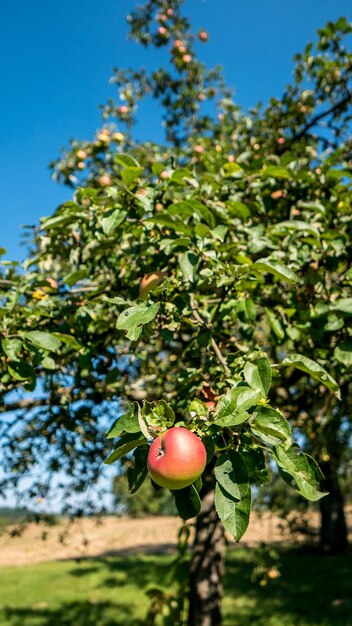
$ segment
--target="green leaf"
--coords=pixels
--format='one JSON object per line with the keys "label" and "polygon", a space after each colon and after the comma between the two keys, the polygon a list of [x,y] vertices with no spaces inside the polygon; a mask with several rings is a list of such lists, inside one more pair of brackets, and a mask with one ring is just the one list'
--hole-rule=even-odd
{"label": "green leaf", "polygon": [[289,424],[282,414],[277,410],[267,407],[262,407],[257,412],[253,423],[251,426],[251,431],[255,436],[260,438],[265,443],[271,445],[276,445],[282,443],[289,445],[292,443],[291,430]]}
{"label": "green leaf", "polygon": [[128,188],[140,177],[143,172],[143,168],[139,167],[126,167],[125,169],[121,170],[120,175],[125,184]]}
{"label": "green leaf", "polygon": [[23,343],[21,339],[15,338],[10,339],[6,338],[1,341],[2,348],[7,357],[13,361],[18,361],[20,352],[22,348]]}
{"label": "green leaf", "polygon": [[298,354],[292,354],[289,356],[285,357],[282,362],[282,366],[293,367],[309,374],[314,379],[324,384],[327,388],[337,392],[337,396],[339,397],[339,386],[333,377],[319,364],[305,356]]}
{"label": "green leaf", "polygon": [[64,282],[70,287],[74,285],[79,281],[87,277],[88,275],[87,269],[80,269],[73,272],[72,272],[64,277]]}
{"label": "green leaf", "polygon": [[127,215],[127,211],[125,211],[120,209],[116,209],[106,217],[102,218],[100,221],[101,226],[105,235],[108,236],[124,221]]}
{"label": "green leaf", "polygon": [[145,221],[148,222],[161,225],[173,230],[178,233],[181,233],[187,236],[191,236],[193,233],[193,229],[187,224],[183,221],[179,219],[175,219],[167,212],[162,213],[158,213],[158,214],[146,219]]}
{"label": "green leaf", "polygon": [[224,225],[219,225],[211,231],[212,236],[217,239],[221,242],[224,242],[228,229],[228,227]]}
{"label": "green leaf", "polygon": [[274,450],[274,457],[277,463],[281,475],[286,482],[293,487],[304,497],[309,500],[314,501],[318,500],[327,494],[318,490],[320,483],[323,478],[323,475],[318,465],[313,458],[306,454],[301,452],[297,454],[297,448],[293,446],[286,450],[281,447],[276,446]]}
{"label": "green leaf", "polygon": [[284,235],[291,231],[301,231],[313,235],[316,239],[320,239],[320,235],[318,229],[310,224],[310,223],[299,220],[292,220],[288,221],[284,221],[274,225],[271,231],[272,234],[278,235],[282,234]]}
{"label": "green leaf", "polygon": [[114,159],[118,164],[123,166],[124,167],[140,167],[140,165],[138,161],[134,158],[128,154],[118,153],[114,158]]}
{"label": "green leaf", "polygon": [[128,411],[122,415],[117,418],[113,425],[109,430],[106,435],[107,438],[111,438],[118,437],[123,433],[135,433],[140,432],[140,428],[138,416],[139,406],[137,402],[133,402],[129,407]]}
{"label": "green leaf", "polygon": [[116,329],[127,330],[127,338],[133,341],[138,339],[142,331],[144,325],[152,321],[155,317],[160,307],[160,303],[155,303],[149,307],[147,304],[142,304],[130,307],[121,313],[118,318],[116,324]]}
{"label": "green leaf", "polygon": [[244,376],[246,381],[249,386],[260,391],[264,397],[267,397],[268,393],[270,389],[272,377],[271,367],[269,361],[266,357],[261,357],[254,363],[247,362],[244,368]]}
{"label": "green leaf", "polygon": [[219,419],[217,414],[215,419],[214,424],[223,428],[229,428],[240,425],[242,423],[248,420],[250,416],[247,411],[243,411],[236,409],[234,412],[220,418]]}
{"label": "green leaf", "polygon": [[129,487],[130,493],[134,494],[140,487],[148,474],[147,461],[149,450],[149,445],[143,445],[136,448],[133,454],[134,459],[134,463],[127,468],[127,476]]}
{"label": "green leaf", "polygon": [[179,259],[179,263],[186,280],[190,282],[194,282],[199,262],[199,257],[193,253],[188,251],[180,255]]}
{"label": "green leaf", "polygon": [[58,352],[60,348],[61,343],[59,339],[53,335],[53,334],[41,331],[30,331],[23,333],[23,334],[26,339],[35,346],[41,349],[49,351]]}
{"label": "green leaf", "polygon": [[33,367],[29,364],[25,362],[12,362],[7,364],[8,370],[11,376],[17,380],[22,381],[26,380],[31,379],[35,380],[35,371]]}
{"label": "green leaf", "polygon": [[247,467],[250,482],[253,483],[262,484],[270,479],[270,475],[266,467],[265,458],[264,453],[262,448],[257,447],[243,448],[240,453]]}
{"label": "green leaf", "polygon": [[248,419],[249,415],[245,412],[257,403],[262,397],[261,392],[243,385],[232,388],[231,390],[221,397],[219,401],[215,424],[223,427],[228,426],[234,426],[240,424]]}
{"label": "green leaf", "polygon": [[270,165],[265,168],[261,170],[260,174],[264,179],[272,177],[273,178],[279,178],[290,179],[291,177],[291,173],[285,168],[281,166]]}
{"label": "green leaf", "polygon": [[244,175],[244,171],[242,167],[242,166],[235,162],[224,163],[223,168],[226,177],[234,176],[237,177],[241,177]]}
{"label": "green leaf", "polygon": [[217,482],[221,485],[222,489],[228,493],[236,500],[242,500],[247,494],[249,489],[248,474],[247,468],[240,454],[232,449],[223,453],[219,458],[216,463],[214,471]]}
{"label": "green leaf", "polygon": [[185,521],[192,518],[197,516],[201,509],[201,501],[198,492],[193,484],[185,488],[179,490],[175,490],[171,492],[174,497],[177,510],[180,517]]}
{"label": "green leaf", "polygon": [[277,337],[279,340],[283,340],[285,336],[285,332],[279,319],[271,309],[267,308],[265,308],[265,312],[268,318],[270,326],[273,332]]}
{"label": "green leaf", "polygon": [[295,274],[292,270],[278,262],[270,259],[262,258],[257,261],[250,267],[250,271],[255,270],[260,272],[258,273],[271,273],[277,278],[285,282],[296,282],[297,278]]}
{"label": "green leaf", "polygon": [[138,437],[135,433],[128,433],[120,438],[115,447],[113,451],[104,461],[105,464],[111,464],[115,462],[138,446],[145,444],[145,439],[142,434]]}
{"label": "green leaf", "polygon": [[78,342],[74,336],[61,333],[55,332],[51,334],[53,336],[66,345],[76,350],[80,350],[82,349],[82,345]]}
{"label": "green leaf", "polygon": [[242,387],[237,399],[237,407],[240,411],[244,411],[249,409],[256,405],[262,398],[261,392],[255,389],[244,387]]}
{"label": "green leaf", "polygon": [[41,365],[46,369],[51,370],[55,370],[56,368],[56,364],[54,359],[53,359],[49,356],[45,356],[41,361]]}
{"label": "green leaf", "polygon": [[250,513],[251,499],[251,491],[249,490],[246,497],[242,500],[238,501],[233,498],[218,484],[216,484],[215,493],[215,506],[218,514],[223,524],[226,531],[230,533],[233,538],[238,542],[244,534],[248,526]]}
{"label": "green leaf", "polygon": [[189,413],[192,418],[198,416],[205,417],[207,416],[209,412],[208,408],[205,403],[200,400],[196,397],[190,404],[188,408]]}
{"label": "green leaf", "polygon": [[342,298],[330,304],[329,308],[331,309],[329,310],[337,311],[349,314],[352,314],[352,298]]}
{"label": "green leaf", "polygon": [[174,425],[175,419],[175,414],[173,410],[165,400],[161,400],[150,402],[144,401],[142,407],[138,407],[138,417],[140,429],[147,439],[153,438],[170,428]]}
{"label": "green leaf", "polygon": [[342,363],[348,367],[352,367],[352,341],[345,341],[336,346],[334,352],[334,356],[336,360]]}

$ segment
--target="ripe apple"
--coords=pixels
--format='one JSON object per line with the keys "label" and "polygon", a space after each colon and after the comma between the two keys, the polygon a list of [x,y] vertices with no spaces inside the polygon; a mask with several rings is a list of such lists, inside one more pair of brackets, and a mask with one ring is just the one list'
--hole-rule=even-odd
{"label": "ripe apple", "polygon": [[204,470],[206,463],[206,450],[204,445],[200,439],[193,433],[186,428],[182,427],[173,427],[157,437],[154,441],[149,450],[147,463],[149,472],[152,478],[159,486],[174,490],[181,489],[190,485],[200,477]]}
{"label": "ripe apple", "polygon": [[208,33],[205,31],[203,30],[199,32],[198,36],[200,41],[205,42],[208,40]]}
{"label": "ripe apple", "polygon": [[166,276],[166,273],[162,271],[157,271],[144,275],[140,283],[140,297],[144,299],[148,296],[148,293],[154,289],[163,281]]}
{"label": "ripe apple", "polygon": [[105,187],[105,186],[109,186],[111,184],[111,180],[110,176],[106,175],[102,175],[101,177],[100,175],[99,182],[100,186]]}

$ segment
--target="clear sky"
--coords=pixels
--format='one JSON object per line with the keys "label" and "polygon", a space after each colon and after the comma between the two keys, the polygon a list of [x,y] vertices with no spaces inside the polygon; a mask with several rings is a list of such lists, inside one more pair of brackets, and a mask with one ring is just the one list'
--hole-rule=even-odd
{"label": "clear sky", "polygon": [[[70,191],[52,182],[47,165],[71,138],[88,139],[101,124],[98,106],[116,93],[109,82],[112,67],[140,66],[157,63],[156,53],[149,55],[135,44],[126,42],[127,26],[124,17],[136,4],[135,0],[39,0],[0,1],[1,14],[0,30],[1,99],[0,106],[0,245],[8,249],[7,258],[22,260],[26,252],[20,245],[20,225],[37,223],[40,216],[50,214],[58,204],[69,197]],[[195,28],[205,28],[210,34],[209,44],[199,46],[200,57],[209,65],[223,64],[228,83],[235,87],[237,103],[247,108],[274,95],[280,95],[285,84],[291,80],[292,58],[327,20],[334,20],[343,15],[352,20],[352,2],[346,0],[185,0],[185,6]],[[141,113],[137,134],[140,139],[151,138],[157,140],[162,137],[157,110],[149,105]]]}

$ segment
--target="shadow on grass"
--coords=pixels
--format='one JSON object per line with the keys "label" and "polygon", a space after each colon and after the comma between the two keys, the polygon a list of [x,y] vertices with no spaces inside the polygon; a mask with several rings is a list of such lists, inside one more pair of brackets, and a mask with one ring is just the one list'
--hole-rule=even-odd
{"label": "shadow on grass", "polygon": [[58,608],[52,609],[43,607],[33,608],[6,608],[2,611],[5,622],[8,626],[141,626],[146,622],[136,619],[133,615],[133,609],[117,603],[107,602],[100,602],[94,603],[86,601],[63,604]]}
{"label": "shadow on grass", "polygon": [[[352,552],[342,556],[325,556],[306,549],[298,551],[280,549],[281,561],[281,577],[262,587],[251,580],[255,560],[252,548],[242,547],[228,550],[225,579],[224,626],[352,626]],[[148,601],[143,591],[150,584],[168,587],[171,559],[169,554],[138,554],[138,555],[81,559],[80,563],[69,562],[60,580],[71,590],[77,588],[77,599],[69,601],[52,595],[50,603],[34,601],[34,597],[38,598],[38,579],[34,588],[32,602],[29,597],[21,598],[21,575],[19,571],[18,606],[4,606],[0,612],[0,623],[9,626],[142,626],[146,621],[140,617],[145,614]],[[46,596],[45,565],[34,567],[43,569],[43,601]]]}
{"label": "shadow on grass", "polygon": [[326,556],[310,549],[294,550],[280,550],[281,562],[280,568],[281,577],[262,587],[252,581],[251,576],[253,569],[253,553],[249,548],[247,552],[232,550],[228,553],[225,581],[225,626],[232,626],[292,626],[310,625],[319,626],[352,626],[352,553],[336,556]]}

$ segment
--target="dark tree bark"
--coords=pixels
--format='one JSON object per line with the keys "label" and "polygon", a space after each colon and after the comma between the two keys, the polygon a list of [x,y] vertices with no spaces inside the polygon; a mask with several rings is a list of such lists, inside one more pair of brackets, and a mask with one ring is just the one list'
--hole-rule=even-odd
{"label": "dark tree bark", "polygon": [[221,626],[222,620],[221,615],[222,581],[224,569],[224,531],[214,506],[214,483],[211,470],[205,479],[201,494],[202,500],[202,509],[197,519],[195,536],[190,571],[190,582],[188,626]]}
{"label": "dark tree bark", "polygon": [[344,497],[340,485],[336,466],[333,459],[321,464],[325,479],[323,483],[324,490],[330,494],[320,500],[321,525],[320,526],[320,544],[323,551],[332,554],[343,552],[348,547],[348,534],[344,508]]}

